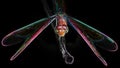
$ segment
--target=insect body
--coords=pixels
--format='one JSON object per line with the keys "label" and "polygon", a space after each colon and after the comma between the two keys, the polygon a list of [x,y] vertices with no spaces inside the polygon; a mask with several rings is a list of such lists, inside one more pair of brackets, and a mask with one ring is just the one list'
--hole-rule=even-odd
{"label": "insect body", "polygon": [[63,14],[62,16],[58,16],[57,19],[57,24],[55,29],[56,31],[56,35],[57,33],[59,37],[64,37],[65,35],[68,31],[67,21],[64,19]]}

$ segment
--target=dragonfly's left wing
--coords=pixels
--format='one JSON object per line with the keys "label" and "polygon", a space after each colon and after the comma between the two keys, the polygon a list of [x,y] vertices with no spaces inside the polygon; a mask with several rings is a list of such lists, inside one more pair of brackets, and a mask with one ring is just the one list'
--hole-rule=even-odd
{"label": "dragonfly's left wing", "polygon": [[47,18],[42,18],[44,19],[41,19],[32,23],[28,25],[18,29],[10,33],[3,38],[1,43],[2,43],[3,46],[8,46],[16,44],[22,41],[25,41],[18,51],[12,56],[10,60],[14,60],[19,54],[23,52],[26,47],[39,35],[49,24],[51,24],[54,19],[55,18],[51,19]]}
{"label": "dragonfly's left wing", "polygon": [[116,42],[106,35],[98,30],[86,24],[81,21],[71,17],[69,17],[69,24],[72,25],[72,26],[78,33],[85,41],[94,53],[102,62],[103,64],[107,66],[107,64],[105,60],[104,60],[100,54],[96,49],[96,46],[101,47],[101,48],[106,50],[109,51],[116,51],[118,48],[117,44],[116,43]]}
{"label": "dragonfly's left wing", "polygon": [[14,45],[20,42],[25,40],[29,37],[39,29],[46,24],[48,24],[49,19],[48,18],[45,18],[41,19],[30,24],[18,29],[11,32],[4,37],[1,42],[3,46],[9,46]]}

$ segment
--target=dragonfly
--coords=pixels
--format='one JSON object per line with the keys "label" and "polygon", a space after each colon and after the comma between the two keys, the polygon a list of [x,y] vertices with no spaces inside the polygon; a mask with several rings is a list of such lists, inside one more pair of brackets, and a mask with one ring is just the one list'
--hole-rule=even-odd
{"label": "dragonfly", "polygon": [[43,2],[44,9],[47,15],[47,17],[36,21],[23,27],[16,30],[8,34],[2,39],[1,44],[4,46],[8,46],[15,45],[21,42],[21,41],[25,41],[24,42],[20,48],[17,51],[10,59],[12,61],[18,57],[32,42],[39,35],[50,25],[51,25],[53,29],[57,39],[59,43],[59,45],[60,51],[64,60],[66,64],[73,64],[74,60],[74,58],[67,50],[65,42],[65,37],[69,32],[69,28],[72,27],[78,34],[84,40],[88,46],[100,61],[106,66],[108,65],[104,58],[101,55],[98,51],[96,47],[98,46],[99,47],[105,50],[110,52],[114,52],[118,50],[118,46],[116,42],[111,38],[105,34],[89,25],[77,19],[66,14],[65,11],[64,0],[51,0],[53,4],[52,9],[50,9],[50,8],[47,1],[45,0],[41,0],[42,4]]}

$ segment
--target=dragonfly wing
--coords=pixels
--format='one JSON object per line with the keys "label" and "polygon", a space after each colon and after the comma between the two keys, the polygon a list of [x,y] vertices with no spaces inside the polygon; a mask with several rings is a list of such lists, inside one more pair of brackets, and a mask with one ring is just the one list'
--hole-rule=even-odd
{"label": "dragonfly wing", "polygon": [[78,33],[85,41],[94,53],[101,61],[106,67],[107,65],[106,61],[102,58],[102,57],[98,51],[97,52],[96,46],[99,46],[104,49],[110,51],[115,51],[119,48],[118,47],[115,41],[114,41],[109,37],[96,29],[86,24],[81,21],[77,20],[78,19],[72,18],[70,16],[69,22],[70,26],[71,24],[72,26]]}
{"label": "dragonfly wing", "polygon": [[[31,24],[19,29],[12,32],[3,38],[2,44],[4,41],[8,41],[10,40],[6,40],[10,38],[11,39],[11,37],[15,37],[16,38],[12,38],[12,40],[15,39],[17,39],[18,42],[19,38],[26,36],[27,36],[27,37],[24,43],[23,44],[16,53],[12,56],[10,60],[12,61],[13,60],[20,54],[21,54],[28,45],[41,33],[49,24],[51,24],[54,19],[51,20],[49,19],[44,18],[44,19],[39,20]],[[14,44],[14,40],[12,43],[11,41],[11,44]],[[20,35],[18,36],[16,37],[16,35]]]}
{"label": "dragonfly wing", "polygon": [[42,18],[44,19],[41,19],[37,21],[33,22],[33,23],[18,29],[10,33],[3,38],[1,42],[3,46],[8,46],[13,45],[25,40],[25,39],[29,37],[40,28],[45,24],[46,21],[47,23],[48,19],[46,18]]}
{"label": "dragonfly wing", "polygon": [[118,46],[116,42],[111,38],[98,30],[86,24],[81,21],[74,18],[70,17],[70,22],[72,25],[73,27],[73,24],[76,31],[81,30],[82,32],[90,41],[92,43],[96,46],[97,46],[105,50],[113,52],[118,50]]}

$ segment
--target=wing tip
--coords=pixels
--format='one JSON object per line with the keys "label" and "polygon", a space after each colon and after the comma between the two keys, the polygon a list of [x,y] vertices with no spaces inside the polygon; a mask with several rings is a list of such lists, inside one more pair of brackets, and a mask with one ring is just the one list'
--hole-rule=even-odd
{"label": "wing tip", "polygon": [[4,43],[5,39],[14,33],[16,32],[14,31],[11,32],[5,36],[3,38],[1,41],[2,46],[9,46]]}
{"label": "wing tip", "polygon": [[118,44],[115,42],[113,43],[115,46],[113,50],[109,50],[110,52],[114,52],[118,50]]}
{"label": "wing tip", "polygon": [[108,65],[106,61],[104,59],[102,62],[107,68]]}
{"label": "wing tip", "polygon": [[1,41],[2,46],[7,46],[4,42],[4,41],[6,37],[7,36],[3,37],[3,39]]}
{"label": "wing tip", "polygon": [[11,57],[10,60],[11,61],[15,60]]}

